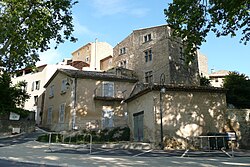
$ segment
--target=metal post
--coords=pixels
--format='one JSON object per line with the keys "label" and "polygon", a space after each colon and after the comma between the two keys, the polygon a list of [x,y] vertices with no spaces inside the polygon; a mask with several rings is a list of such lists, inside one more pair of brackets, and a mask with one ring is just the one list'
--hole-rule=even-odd
{"label": "metal post", "polygon": [[76,128],[76,109],[77,101],[76,103],[77,99],[77,93],[76,95],[77,87],[77,72],[75,72],[74,81],[74,92],[73,103],[73,107],[72,122],[72,130],[75,130]]}
{"label": "metal post", "polygon": [[160,90],[160,125],[161,139],[161,149],[164,149],[163,136],[163,123],[162,118],[163,120],[162,115],[162,93]]}

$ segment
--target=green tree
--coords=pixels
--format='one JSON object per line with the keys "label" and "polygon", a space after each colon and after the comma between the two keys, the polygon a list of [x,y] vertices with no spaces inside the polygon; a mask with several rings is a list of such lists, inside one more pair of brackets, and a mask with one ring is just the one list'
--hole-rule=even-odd
{"label": "green tree", "polygon": [[4,72],[1,76],[0,74],[0,114],[3,115],[7,114],[10,112],[15,112],[21,115],[21,116],[25,116],[27,113],[26,111],[18,107],[23,107],[24,103],[29,97],[25,89],[26,85],[26,83],[22,81],[22,82],[17,83],[16,85],[12,85],[11,79],[8,73]]}
{"label": "green tree", "polygon": [[209,79],[205,77],[201,77],[200,80],[200,86],[210,86],[210,84],[211,84]]}
{"label": "green tree", "polygon": [[73,28],[73,20],[71,8],[78,2],[73,0],[1,0],[0,3],[0,66],[4,67],[6,71],[11,72],[15,71],[15,70],[29,66],[34,66],[39,59],[38,51],[42,52],[50,49],[49,45],[51,40],[55,40],[56,46],[61,43],[65,42],[65,40],[69,40],[73,42],[77,40],[72,36]]}
{"label": "green tree", "polygon": [[239,30],[242,30],[242,37],[239,41],[245,43],[246,45],[250,38],[250,4],[249,0],[173,0],[173,2],[169,4],[168,9],[165,9],[164,12],[166,16],[166,20],[170,27],[173,28],[173,35],[181,38],[183,42],[186,47],[184,51],[186,57],[186,61],[188,62],[192,61],[197,49],[206,41],[205,39],[207,35],[210,31],[214,33],[217,37],[230,35],[232,37],[236,36],[236,32]]}
{"label": "green tree", "polygon": [[250,108],[250,80],[248,80],[248,77],[244,74],[240,74],[237,72],[230,72],[230,74],[229,75],[225,77],[224,84],[224,88],[228,89],[227,90],[227,96],[226,96],[228,105],[229,104],[233,104],[235,107],[240,108]]}

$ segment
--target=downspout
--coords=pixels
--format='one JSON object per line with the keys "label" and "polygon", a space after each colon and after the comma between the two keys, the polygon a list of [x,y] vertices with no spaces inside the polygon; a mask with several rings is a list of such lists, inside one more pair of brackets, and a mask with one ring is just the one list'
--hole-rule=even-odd
{"label": "downspout", "polygon": [[77,91],[77,73],[76,71],[74,78],[74,91],[73,106],[73,110],[72,125],[72,129],[75,130],[77,129],[76,122],[76,112],[77,98],[76,89]]}

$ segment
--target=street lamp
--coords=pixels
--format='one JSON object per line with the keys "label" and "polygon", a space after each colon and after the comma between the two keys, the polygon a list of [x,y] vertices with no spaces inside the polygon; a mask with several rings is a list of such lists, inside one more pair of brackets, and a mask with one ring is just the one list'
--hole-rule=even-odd
{"label": "street lamp", "polygon": [[161,138],[161,144],[160,142],[161,149],[164,149],[163,136],[163,110],[162,112],[163,108],[162,110],[163,106],[162,108],[163,105],[162,94],[164,94],[166,90],[165,89],[164,85],[165,81],[165,75],[163,72],[160,77],[160,87],[161,85],[160,94],[160,122]]}

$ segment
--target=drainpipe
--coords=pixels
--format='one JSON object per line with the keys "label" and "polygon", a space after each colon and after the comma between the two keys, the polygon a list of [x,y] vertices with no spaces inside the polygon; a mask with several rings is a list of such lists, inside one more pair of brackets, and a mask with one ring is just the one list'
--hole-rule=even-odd
{"label": "drainpipe", "polygon": [[77,129],[76,124],[76,112],[77,98],[76,89],[77,91],[77,73],[76,71],[74,78],[74,93],[73,104],[73,108],[72,123],[72,130],[76,130]]}

